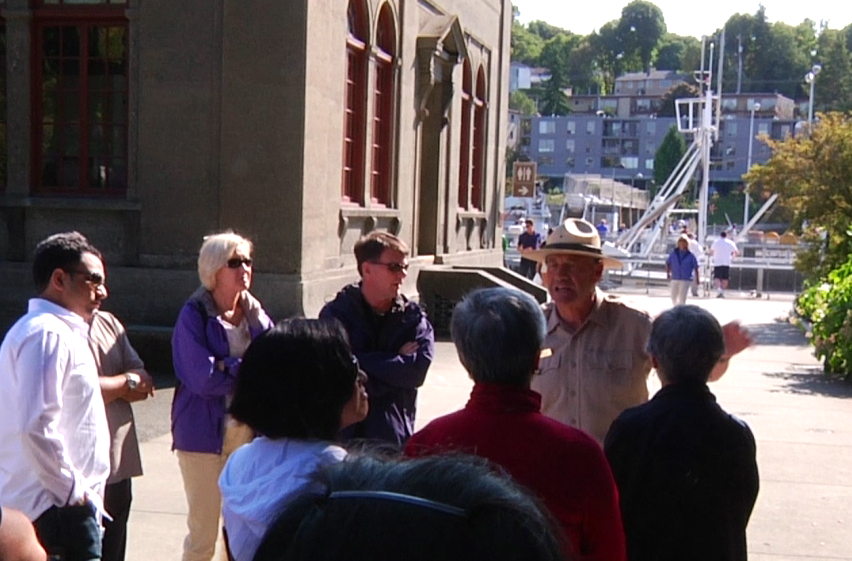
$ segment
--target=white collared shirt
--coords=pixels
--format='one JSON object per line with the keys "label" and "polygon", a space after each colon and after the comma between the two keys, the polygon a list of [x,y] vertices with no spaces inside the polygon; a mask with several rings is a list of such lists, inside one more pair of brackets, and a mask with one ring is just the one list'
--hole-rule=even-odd
{"label": "white collared shirt", "polygon": [[0,504],[18,509],[34,520],[50,507],[78,503],[88,494],[96,506],[100,506],[105,482],[109,472],[109,433],[95,362],[88,344],[88,326],[82,317],[41,297],[29,300],[28,313],[17,321],[7,334],[0,347],[0,478]]}

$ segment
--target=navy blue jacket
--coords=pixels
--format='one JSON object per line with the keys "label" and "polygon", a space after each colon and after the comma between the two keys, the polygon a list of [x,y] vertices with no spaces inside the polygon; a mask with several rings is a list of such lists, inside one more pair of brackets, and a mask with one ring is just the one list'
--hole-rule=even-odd
{"label": "navy blue jacket", "polygon": [[746,424],[722,410],[705,384],[700,382],[681,382],[664,386],[648,403],[624,411],[613,423],[606,437],[604,447],[618,486],[628,555],[630,561],[743,561],[747,558],[746,529],[758,492],[759,483],[754,436]]}
{"label": "navy blue jacket", "polygon": [[[358,438],[378,439],[402,446],[413,433],[416,410],[417,389],[424,383],[427,371],[434,357],[434,331],[425,314],[418,304],[400,296],[390,311],[382,315],[376,314],[364,299],[359,284],[348,285],[339,292],[333,300],[324,306],[319,315],[323,319],[335,318],[342,323],[348,334],[353,351],[368,376],[369,412],[365,420],[343,431],[342,440]],[[415,354],[399,356],[398,351],[404,344],[415,340],[420,346]]]}

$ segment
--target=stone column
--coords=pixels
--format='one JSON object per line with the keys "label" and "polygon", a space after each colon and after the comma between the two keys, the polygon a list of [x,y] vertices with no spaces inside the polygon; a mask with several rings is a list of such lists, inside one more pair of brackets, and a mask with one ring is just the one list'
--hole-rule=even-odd
{"label": "stone column", "polygon": [[23,197],[29,194],[31,171],[31,45],[31,23],[32,15],[27,6],[27,0],[8,0],[7,7],[2,11],[5,20],[7,55],[7,82],[6,86],[7,104],[8,172],[7,178],[6,194]]}

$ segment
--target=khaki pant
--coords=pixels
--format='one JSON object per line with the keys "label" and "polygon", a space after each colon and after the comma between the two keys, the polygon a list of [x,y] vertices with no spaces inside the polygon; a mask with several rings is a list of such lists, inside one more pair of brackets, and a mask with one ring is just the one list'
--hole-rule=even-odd
{"label": "khaki pant", "polygon": [[689,280],[671,280],[671,298],[673,306],[675,306],[686,303],[689,288],[693,281]]}
{"label": "khaki pant", "polygon": [[[215,552],[220,529],[221,499],[218,481],[221,472],[230,454],[239,446],[250,441],[252,437],[251,430],[245,425],[237,424],[227,426],[224,441],[222,454],[189,452],[178,450],[176,452],[184,485],[188,508],[187,523],[188,533],[184,541],[183,561],[212,561]],[[220,559],[227,559],[224,543],[219,542]]]}

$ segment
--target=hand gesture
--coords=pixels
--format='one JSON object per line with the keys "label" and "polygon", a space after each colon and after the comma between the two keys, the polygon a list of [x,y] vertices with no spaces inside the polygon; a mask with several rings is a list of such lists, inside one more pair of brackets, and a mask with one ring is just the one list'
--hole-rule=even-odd
{"label": "hand gesture", "polygon": [[725,355],[728,359],[741,352],[752,345],[753,341],[748,330],[741,326],[737,320],[724,325],[722,328],[725,345]]}
{"label": "hand gesture", "polygon": [[419,348],[419,344],[415,341],[410,342],[406,343],[399,349],[398,354],[401,355],[408,355],[415,354]]}
{"label": "hand gesture", "polygon": [[134,370],[133,373],[138,375],[140,379],[135,389],[129,391],[124,397],[125,401],[132,402],[141,401],[154,396],[154,391],[155,391],[153,379],[147,371],[141,369],[139,370]]}

